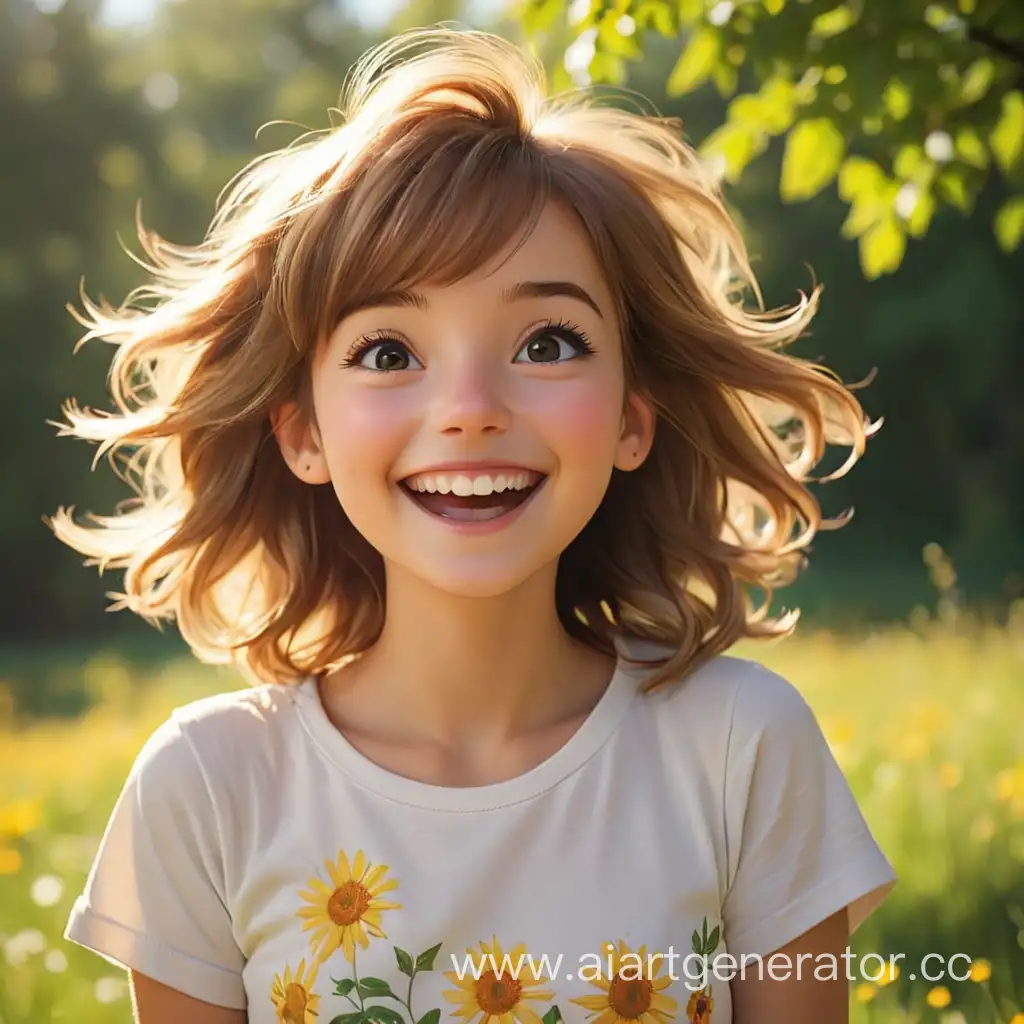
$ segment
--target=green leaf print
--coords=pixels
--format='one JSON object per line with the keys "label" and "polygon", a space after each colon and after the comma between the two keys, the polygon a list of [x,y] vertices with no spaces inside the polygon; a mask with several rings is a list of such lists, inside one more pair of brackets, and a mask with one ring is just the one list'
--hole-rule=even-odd
{"label": "green leaf print", "polygon": [[346,978],[339,980],[331,979],[335,984],[335,994],[343,997],[348,995],[355,987],[355,981],[350,978]]}
{"label": "green leaf print", "polygon": [[701,942],[699,933],[694,929],[692,936],[692,950],[696,955],[701,956],[702,952]]}
{"label": "green leaf print", "polygon": [[415,971],[429,971],[433,970],[435,959],[442,946],[442,942],[419,954],[416,959],[415,966]]}
{"label": "green leaf print", "polygon": [[557,1005],[553,1005],[542,1017],[543,1024],[560,1024],[563,1020],[561,1013]]}
{"label": "green leaf print", "polygon": [[439,1008],[435,1008],[430,1010],[422,1016],[415,1024],[438,1024],[441,1012]]}
{"label": "green leaf print", "polygon": [[372,977],[365,977],[360,979],[358,985],[359,993],[364,999],[369,998],[398,998],[392,991],[388,982],[378,978]]}
{"label": "green leaf print", "polygon": [[355,1011],[341,1014],[332,1018],[329,1024],[364,1024],[370,1019],[368,1014],[364,1011]]}
{"label": "green leaf print", "polygon": [[721,930],[719,926],[716,925],[711,934],[708,943],[707,953],[709,954],[713,952],[717,949],[719,942]]}
{"label": "green leaf print", "polygon": [[366,1019],[377,1024],[406,1024],[402,1015],[392,1008],[384,1006],[374,1006],[366,1010]]}
{"label": "green leaf print", "polygon": [[408,952],[396,946],[394,949],[399,969],[401,973],[411,978],[414,974],[416,969],[412,958]]}

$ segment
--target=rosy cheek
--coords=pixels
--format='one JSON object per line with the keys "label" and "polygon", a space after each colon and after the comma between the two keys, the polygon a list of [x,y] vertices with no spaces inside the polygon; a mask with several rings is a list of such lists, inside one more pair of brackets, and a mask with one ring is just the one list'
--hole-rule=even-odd
{"label": "rosy cheek", "polygon": [[601,446],[614,444],[620,423],[620,393],[618,387],[600,380],[559,382],[559,387],[548,390],[533,405],[533,410],[551,449],[555,452],[573,453],[577,457],[585,456],[600,457]]}
{"label": "rosy cheek", "polygon": [[347,474],[365,467],[386,468],[400,453],[408,435],[409,411],[407,402],[403,402],[401,389],[338,389],[318,405],[318,422],[328,457],[336,473]]}

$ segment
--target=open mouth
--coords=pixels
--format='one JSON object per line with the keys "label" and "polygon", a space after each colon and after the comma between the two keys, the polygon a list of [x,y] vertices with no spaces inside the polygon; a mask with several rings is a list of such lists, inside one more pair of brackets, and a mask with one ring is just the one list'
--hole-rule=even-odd
{"label": "open mouth", "polygon": [[521,506],[533,496],[547,478],[544,474],[526,470],[514,470],[509,472],[481,475],[445,474],[418,475],[399,481],[403,491],[424,510],[439,518],[467,522],[477,522],[493,520],[510,513]]}

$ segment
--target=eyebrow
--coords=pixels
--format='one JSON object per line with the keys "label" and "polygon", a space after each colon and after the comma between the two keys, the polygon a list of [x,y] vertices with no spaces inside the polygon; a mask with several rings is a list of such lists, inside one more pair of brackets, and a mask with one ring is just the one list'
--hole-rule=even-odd
{"label": "eyebrow", "polygon": [[[517,283],[503,290],[501,298],[504,303],[509,304],[525,299],[533,298],[566,297],[574,299],[587,305],[600,317],[604,320],[604,315],[597,303],[583,287],[573,282],[556,280],[542,281],[531,280]],[[407,290],[392,290],[373,295],[346,312],[347,316],[359,309],[374,307],[416,308],[426,312],[430,305],[422,294]]]}

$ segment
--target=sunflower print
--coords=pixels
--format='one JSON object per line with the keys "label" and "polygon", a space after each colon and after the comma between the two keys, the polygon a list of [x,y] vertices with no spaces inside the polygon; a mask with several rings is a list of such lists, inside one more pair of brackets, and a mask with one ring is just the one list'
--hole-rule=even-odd
{"label": "sunflower print", "polygon": [[458,987],[453,990],[446,990],[441,994],[458,1008],[451,1011],[451,1015],[477,1024],[512,1024],[515,1020],[523,1024],[542,1024],[541,1019],[531,1005],[550,1000],[555,996],[552,991],[541,987],[543,981],[535,977],[532,970],[527,977],[515,976],[521,974],[518,968],[527,956],[526,946],[520,943],[506,955],[495,936],[490,944],[481,941],[479,949],[467,948],[467,954],[472,957],[476,970],[464,972],[462,978],[455,972],[444,972],[444,976]]}
{"label": "sunflower print", "polygon": [[401,904],[381,898],[383,894],[397,889],[397,880],[385,879],[388,869],[387,865],[372,865],[360,849],[351,864],[344,851],[340,851],[336,862],[324,861],[330,885],[315,876],[308,881],[309,890],[300,892],[300,897],[309,904],[296,912],[304,920],[303,930],[313,930],[311,941],[317,964],[322,963],[340,947],[349,963],[354,963],[356,944],[367,949],[370,937],[387,938],[381,928],[381,915],[385,910],[401,909]]}
{"label": "sunflower print", "polygon": [[649,959],[644,945],[634,954],[621,940],[617,949],[612,942],[605,945],[606,961],[610,960],[610,976],[592,979],[591,984],[599,989],[599,993],[573,998],[571,1002],[591,1011],[587,1018],[594,1024],[669,1024],[674,1019],[678,1006],[677,1001],[663,992],[671,983],[671,976],[660,977],[662,956],[654,955]]}
{"label": "sunflower print", "polygon": [[689,1024],[711,1024],[713,1006],[713,1002],[711,986],[707,986],[706,989],[699,990],[692,993],[688,1001],[686,1009],[686,1019]]}
{"label": "sunflower print", "polygon": [[307,977],[304,958],[300,963],[293,978],[290,967],[286,966],[283,978],[279,975],[274,976],[271,991],[271,999],[276,1010],[278,1024],[315,1024],[320,996],[312,992],[318,969],[316,963],[311,962]]}

